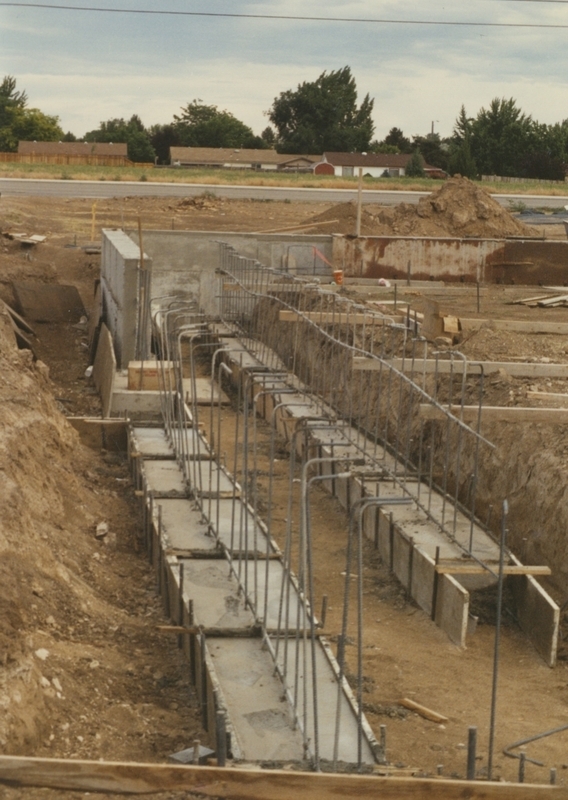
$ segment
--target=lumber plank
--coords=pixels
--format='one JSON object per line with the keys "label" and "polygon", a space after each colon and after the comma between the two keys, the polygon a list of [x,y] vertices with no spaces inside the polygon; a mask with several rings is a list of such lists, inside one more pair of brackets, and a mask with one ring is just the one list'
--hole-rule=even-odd
{"label": "lumber plank", "polygon": [[7,303],[4,301],[0,300],[0,307],[4,308],[9,315],[12,319],[15,324],[21,329],[30,335],[37,336],[36,332],[30,324],[21,316]]}
{"label": "lumber plank", "polygon": [[[480,373],[478,367],[482,367],[485,375],[496,373],[503,371],[513,377],[545,377],[568,378],[568,363],[537,363],[478,361],[467,361],[466,363],[468,371],[472,374]],[[449,374],[452,370],[454,374],[463,374],[464,362],[456,359],[452,362],[448,360],[424,359],[416,359],[413,364],[412,359],[393,359],[383,363],[383,369],[385,363],[400,371],[434,374],[437,370],[438,374]],[[353,360],[353,369],[359,371],[379,371],[381,367],[381,360],[360,356],[355,356]]]}
{"label": "lumber plank", "polygon": [[546,293],[548,294],[533,296],[529,297],[510,301],[511,305],[525,304],[526,305],[533,303],[535,304],[540,301],[548,299],[555,296],[550,294],[550,292]]}
{"label": "lumber plank", "polygon": [[421,716],[431,721],[438,723],[442,723],[447,722],[449,718],[422,705],[408,698],[404,698],[399,701],[399,705],[400,705],[419,714]]}
{"label": "lumber plank", "polygon": [[549,334],[564,335],[568,334],[568,323],[564,322],[559,322],[535,320],[534,321],[520,320],[484,319],[460,318],[463,329],[477,329],[483,327],[487,327],[494,330],[498,330],[527,333],[532,334]]}
{"label": "lumber plank", "polygon": [[319,325],[330,324],[348,324],[353,325],[357,324],[378,325],[387,324],[393,321],[397,322],[401,322],[406,318],[401,315],[390,315],[384,318],[379,316],[378,312],[370,310],[368,313],[352,313],[325,311],[299,312],[288,310],[280,310],[279,315],[280,322],[312,321]]}
{"label": "lumber plank", "polygon": [[561,406],[568,406],[568,394],[564,393],[556,393],[537,391],[529,391],[527,393],[527,398],[546,401]]}
{"label": "lumber plank", "polygon": [[[506,422],[531,423],[568,424],[568,408],[505,407],[482,406],[481,421],[488,421],[497,420]],[[479,410],[477,406],[462,406],[455,405],[445,408],[455,416],[467,423],[477,420]],[[420,415],[425,419],[445,419],[443,411],[430,404],[420,404]]]}
{"label": "lumber plank", "polygon": [[[487,570],[482,565],[476,564],[461,564],[449,565],[439,564],[435,566],[436,572],[440,574],[467,575],[471,575],[486,574]],[[545,566],[506,565],[503,569],[503,575],[521,575],[548,576],[552,574],[551,569]],[[490,565],[495,572],[499,569],[497,564]]]}
{"label": "lumber plank", "polygon": [[568,300],[568,294],[564,294],[562,295],[558,295],[548,298],[539,300],[536,304],[540,307],[547,307],[551,306],[553,307],[557,304],[561,304]]}
{"label": "lumber plank", "polygon": [[519,800],[568,800],[568,787],[557,785],[516,784],[496,782],[390,777],[369,775],[310,773],[281,770],[268,770],[87,761],[0,756],[0,783],[16,787],[35,786],[62,790],[133,794],[143,795],[164,791],[193,791],[201,795],[236,800],[288,800],[296,795],[306,800],[340,800],[344,798],[394,800],[421,800],[427,796],[441,800]]}

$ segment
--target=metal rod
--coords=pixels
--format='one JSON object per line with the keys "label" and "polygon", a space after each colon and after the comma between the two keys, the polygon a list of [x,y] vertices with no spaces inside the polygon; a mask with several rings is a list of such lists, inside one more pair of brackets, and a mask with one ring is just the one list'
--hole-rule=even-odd
{"label": "metal rod", "polygon": [[502,512],[498,587],[495,640],[494,649],[493,674],[491,702],[490,721],[489,743],[488,752],[488,780],[492,780],[492,773],[495,735],[496,715],[497,694],[499,663],[503,589],[504,579],[504,563],[507,529],[508,503],[506,499],[503,503]]}
{"label": "metal rod", "polygon": [[477,727],[473,726],[468,728],[468,740],[467,763],[467,780],[474,781],[476,776],[476,758],[477,736]]}

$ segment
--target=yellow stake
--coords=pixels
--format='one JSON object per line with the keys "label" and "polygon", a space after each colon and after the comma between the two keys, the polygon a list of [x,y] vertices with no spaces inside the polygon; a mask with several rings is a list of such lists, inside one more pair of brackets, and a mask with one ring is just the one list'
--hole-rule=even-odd
{"label": "yellow stake", "polygon": [[91,242],[95,242],[95,230],[96,212],[96,208],[97,204],[98,203],[94,202],[92,208],[92,215],[91,236]]}

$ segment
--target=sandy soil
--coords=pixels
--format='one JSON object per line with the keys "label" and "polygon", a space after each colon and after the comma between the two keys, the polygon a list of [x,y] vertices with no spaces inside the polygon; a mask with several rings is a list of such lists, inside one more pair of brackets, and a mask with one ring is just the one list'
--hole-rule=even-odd
{"label": "sandy soil", "polygon": [[[124,461],[114,455],[84,449],[64,416],[99,413],[98,399],[83,376],[87,361],[84,331],[68,325],[37,325],[37,355],[50,371],[15,349],[5,316],[0,316],[0,486],[2,497],[0,537],[0,753],[160,761],[201,735],[198,714],[176,646],[155,631],[164,616],[155,595],[154,578],[138,545],[139,515]],[[467,727],[479,726],[480,775],[486,765],[493,627],[481,624],[467,651],[458,650],[404,595],[370,548],[367,563],[365,631],[366,710],[374,727],[387,723],[389,760],[431,775],[444,763],[444,775],[465,775]],[[11,303],[13,279],[74,284],[89,308],[99,261],[79,247],[91,239],[93,210],[91,201],[1,198],[0,228],[47,235],[47,241],[30,252],[8,239],[0,239],[0,297]],[[568,676],[566,661],[549,671],[518,630],[511,626],[505,631],[499,693],[496,773],[512,780],[518,764],[499,755],[505,744],[568,722]],[[301,225],[329,207],[282,203],[230,202],[205,198],[194,201],[131,199],[99,202],[96,207],[95,238],[101,226],[135,226],[139,215],[145,227],[202,229],[263,230]],[[312,506],[319,562],[316,593],[336,597],[344,568],[345,515],[333,499],[316,489]],[[516,337],[481,331],[464,344],[464,352],[474,357],[501,358],[511,354],[567,360],[562,337]],[[533,431],[526,440],[533,461],[531,497],[539,496],[549,474],[564,487],[568,432]],[[546,783],[548,766],[559,767],[559,782],[565,782],[567,732],[531,746],[530,756],[544,761],[546,768],[527,765],[527,779]],[[450,717],[444,727],[402,710],[396,701],[406,695]],[[482,303],[482,313],[528,314],[506,304],[504,291],[497,287]],[[491,389],[513,403],[521,400],[526,382],[503,379]],[[57,793],[0,789],[0,799],[55,798]],[[112,534],[105,546],[94,539],[95,525],[107,520]],[[287,489],[287,464],[283,458],[279,468],[282,517]],[[328,614],[329,632],[339,631],[340,607],[332,601]],[[515,458],[523,459],[522,442],[513,430],[502,441],[504,449],[516,438]],[[474,299],[468,297],[451,305],[469,313]],[[547,314],[565,319],[566,310],[549,310]],[[226,426],[231,426],[231,412],[226,410]],[[534,525],[534,508],[527,525]],[[550,390],[563,390],[553,381]]]}

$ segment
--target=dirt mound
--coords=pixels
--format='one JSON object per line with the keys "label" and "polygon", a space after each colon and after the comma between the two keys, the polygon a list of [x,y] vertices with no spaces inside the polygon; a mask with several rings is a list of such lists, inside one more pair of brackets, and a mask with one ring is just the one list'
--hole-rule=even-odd
{"label": "dirt mound", "polygon": [[[500,238],[514,236],[534,237],[533,229],[517,220],[485,191],[466,178],[456,177],[448,180],[438,189],[415,205],[403,203],[391,208],[381,208],[377,206],[367,206],[362,209],[361,232],[365,235],[384,235],[475,238]],[[321,231],[355,234],[357,209],[354,202],[336,206],[313,218]],[[333,224],[332,220],[337,220],[337,225]]]}

